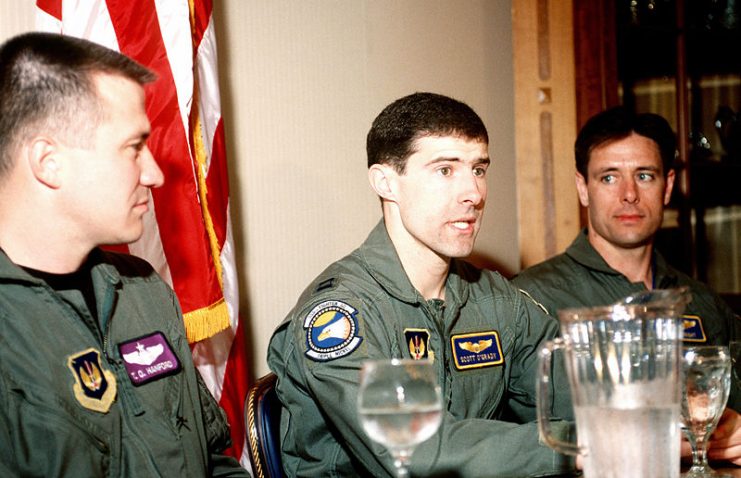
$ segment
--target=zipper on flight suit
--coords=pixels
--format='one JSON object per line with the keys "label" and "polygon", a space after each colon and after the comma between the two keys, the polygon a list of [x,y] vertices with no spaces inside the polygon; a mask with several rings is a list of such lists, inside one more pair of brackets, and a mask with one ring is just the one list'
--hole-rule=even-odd
{"label": "zipper on flight suit", "polygon": [[436,329],[437,335],[440,339],[440,350],[435,351],[436,359],[440,361],[442,367],[438,369],[438,382],[441,387],[441,394],[445,403],[449,406],[452,398],[451,385],[451,374],[444,372],[449,371],[449,361],[448,356],[445,352],[447,346],[444,332],[444,322],[445,302],[439,299],[431,299],[427,301],[423,301],[423,309],[428,317],[431,319]]}

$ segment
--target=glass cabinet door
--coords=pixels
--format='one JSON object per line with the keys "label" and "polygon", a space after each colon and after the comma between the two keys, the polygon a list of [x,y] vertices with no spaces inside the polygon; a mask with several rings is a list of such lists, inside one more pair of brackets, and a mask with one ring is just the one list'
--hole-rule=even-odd
{"label": "glass cabinet door", "polygon": [[657,245],[671,263],[707,283],[716,291],[727,294],[741,294],[741,52],[741,0],[618,0],[615,4],[615,47],[620,102],[638,112],[658,113],[668,119],[677,133],[679,142],[678,177],[671,206],[667,212]]}

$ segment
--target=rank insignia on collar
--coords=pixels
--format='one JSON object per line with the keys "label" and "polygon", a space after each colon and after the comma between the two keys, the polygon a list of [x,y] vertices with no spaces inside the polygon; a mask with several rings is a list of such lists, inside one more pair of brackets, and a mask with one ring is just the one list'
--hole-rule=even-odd
{"label": "rank insignia on collar", "polygon": [[429,359],[434,360],[434,355],[429,346],[430,332],[426,329],[408,328],[404,330],[405,339],[411,358],[415,360]]}
{"label": "rank insignia on collar", "polygon": [[112,372],[102,369],[100,351],[90,348],[68,357],[68,366],[74,377],[73,391],[76,398],[81,405],[88,409],[102,413],[107,413],[116,396],[117,386],[115,377]]}
{"label": "rank insignia on collar", "polygon": [[486,332],[480,332],[455,335],[451,336],[451,344],[455,365],[458,370],[462,370],[500,365],[504,362],[498,331],[488,331]]}
{"label": "rank insignia on collar", "polygon": [[303,326],[306,331],[307,350],[305,354],[313,360],[322,362],[336,359],[347,355],[354,351],[363,340],[358,334],[357,310],[345,302],[333,300],[327,300],[316,305],[306,316]]}
{"label": "rank insignia on collar", "polygon": [[696,315],[682,315],[684,333],[683,338],[683,342],[705,343],[707,340],[702,323],[702,321],[700,317]]}

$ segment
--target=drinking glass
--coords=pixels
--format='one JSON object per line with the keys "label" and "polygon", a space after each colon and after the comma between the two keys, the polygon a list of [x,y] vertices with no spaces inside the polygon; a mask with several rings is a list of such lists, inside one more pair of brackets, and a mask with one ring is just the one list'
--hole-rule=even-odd
{"label": "drinking glass", "polygon": [[435,369],[429,360],[392,359],[390,360],[372,360],[364,362],[360,374],[360,385],[357,404],[360,418],[366,434],[373,440],[385,446],[394,458],[394,463],[399,477],[408,477],[408,466],[415,447],[435,434],[440,425],[442,417],[441,395]]}
{"label": "drinking glass", "polygon": [[682,427],[692,448],[693,466],[681,476],[686,478],[721,477],[707,464],[707,442],[715,429],[722,414],[729,396],[731,364],[728,348],[724,346],[699,346],[686,348],[683,354],[683,366],[685,373],[685,384],[682,409]]}
{"label": "drinking glass", "polygon": [[741,341],[737,340],[729,342],[729,348],[732,365],[732,382],[735,382],[737,384],[741,383]]}

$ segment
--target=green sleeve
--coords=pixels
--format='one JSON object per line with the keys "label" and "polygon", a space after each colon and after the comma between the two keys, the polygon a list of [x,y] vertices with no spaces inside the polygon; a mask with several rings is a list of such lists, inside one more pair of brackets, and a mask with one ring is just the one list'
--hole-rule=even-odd
{"label": "green sleeve", "polygon": [[229,433],[229,427],[224,412],[216,402],[201,379],[200,374],[196,371],[199,393],[202,405],[204,424],[207,437],[209,457],[209,472],[211,477],[250,477],[249,473],[241,467],[235,458],[226,455],[222,452],[231,445],[231,439]]}

